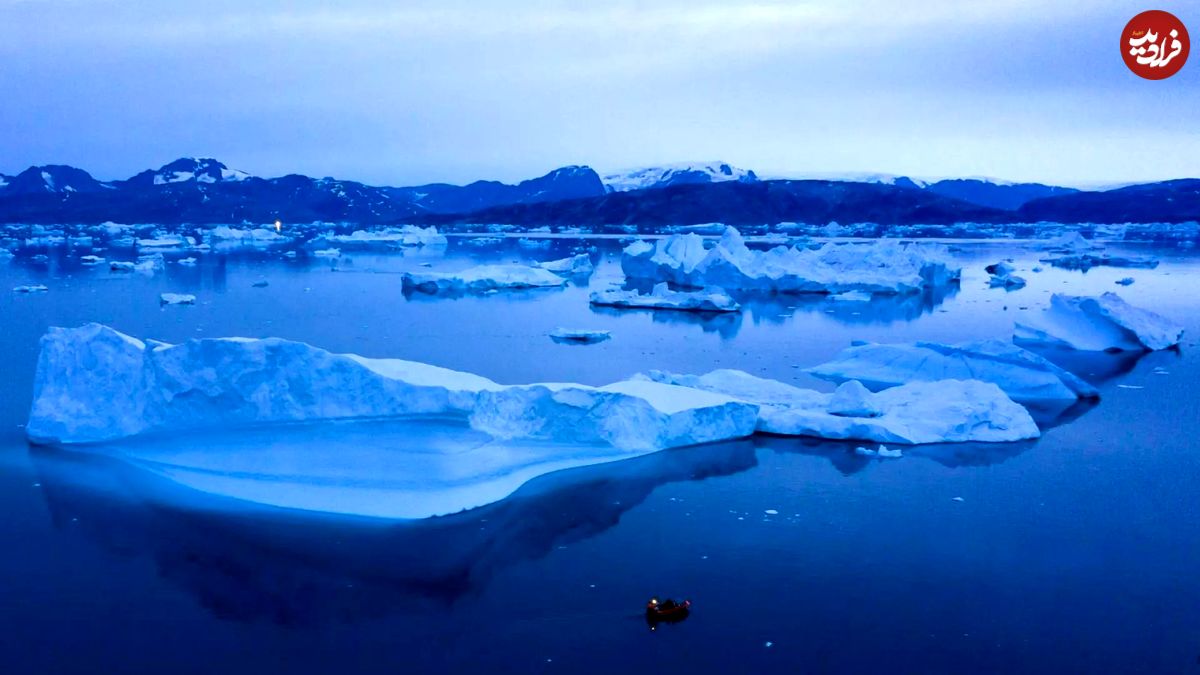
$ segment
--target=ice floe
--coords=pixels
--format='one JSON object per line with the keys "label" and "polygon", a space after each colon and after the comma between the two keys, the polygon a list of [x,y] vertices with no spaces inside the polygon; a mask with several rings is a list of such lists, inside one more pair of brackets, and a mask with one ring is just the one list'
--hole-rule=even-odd
{"label": "ice floe", "polygon": [[1060,268],[1086,271],[1094,267],[1103,266],[1127,268],[1137,268],[1154,269],[1160,264],[1156,258],[1132,256],[1120,256],[1103,253],[1078,253],[1048,258],[1043,258],[1041,261]]}
{"label": "ice floe", "polygon": [[857,380],[873,391],[915,382],[955,379],[962,380],[978,380],[995,384],[1016,402],[1062,401],[1098,397],[1098,391],[1091,385],[1041,356],[1010,343],[997,340],[986,340],[955,345],[927,342],[911,344],[862,344],[849,347],[830,362],[807,369],[812,375],[836,382]]}
{"label": "ice floe", "polygon": [[1028,317],[1025,322],[1015,323],[1014,341],[1023,344],[1047,345],[1087,351],[1137,351],[1166,349],[1178,345],[1184,330],[1156,313],[1129,305],[1116,293],[1108,292],[1098,297],[1074,296],[1055,294],[1051,297],[1050,306],[1041,314]]}
{"label": "ice floe", "polygon": [[1028,410],[1013,401],[996,385],[982,381],[949,379],[937,381],[914,382],[872,393],[857,382],[846,382],[832,394],[801,388],[734,370],[717,370],[701,376],[681,375],[652,371],[643,376],[648,379],[722,394],[760,405],[757,430],[774,434],[909,444],[964,442],[1007,442],[1039,437],[1040,433]]}
{"label": "ice floe", "polygon": [[348,235],[325,234],[312,241],[315,246],[333,244],[344,249],[367,249],[427,246],[431,247],[446,246],[449,240],[433,226],[423,228],[418,226],[406,225],[399,228],[388,228],[380,230],[357,230]]}
{"label": "ice floe", "polygon": [[190,305],[195,304],[196,296],[192,294],[162,293],[160,296],[160,304],[167,305]]}
{"label": "ice floe", "polygon": [[611,332],[600,330],[570,329],[559,327],[548,335],[556,342],[572,344],[591,344],[601,342],[611,338]]}
{"label": "ice floe", "polygon": [[455,293],[478,292],[493,290],[562,287],[566,284],[566,279],[546,269],[514,264],[476,266],[459,272],[407,272],[403,274],[402,281],[404,289],[430,293]]}
{"label": "ice floe", "polygon": [[704,239],[696,234],[677,234],[652,244],[642,241],[632,243],[623,251],[622,268],[628,278],[669,282],[675,285],[698,288],[718,287],[728,289],[791,293],[839,293],[847,291],[892,294],[916,292],[929,286],[949,283],[959,277],[961,269],[953,264],[946,249],[939,245],[905,245],[895,239],[881,239],[869,244],[827,244],[817,250],[801,247],[776,247],[766,251],[749,250],[738,231],[730,226],[712,248],[706,248]]}
{"label": "ice floe", "polygon": [[1007,290],[1015,290],[1024,287],[1027,283],[1025,279],[1015,274],[1015,268],[1010,264],[1006,262],[1000,262],[986,267],[985,271],[990,275],[989,286],[1003,288]]}
{"label": "ice floe", "polygon": [[13,292],[22,293],[35,293],[48,291],[48,287],[44,285],[22,285],[12,288]]}
{"label": "ice floe", "polygon": [[654,286],[650,294],[642,294],[635,290],[611,289],[593,292],[590,297],[591,305],[621,308],[705,312],[737,312],[741,309],[739,304],[719,289],[712,289],[702,292],[671,291],[666,282],[660,282]]}

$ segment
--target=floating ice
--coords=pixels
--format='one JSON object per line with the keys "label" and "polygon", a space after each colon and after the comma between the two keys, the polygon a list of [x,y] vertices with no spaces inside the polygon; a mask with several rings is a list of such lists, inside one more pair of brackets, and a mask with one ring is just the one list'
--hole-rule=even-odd
{"label": "floating ice", "polygon": [[1053,295],[1049,307],[1042,314],[1029,317],[1026,323],[1016,322],[1014,340],[1019,343],[1050,345],[1085,351],[1137,351],[1166,349],[1179,344],[1184,330],[1158,314],[1129,305],[1117,294],[1109,292],[1097,297]]}
{"label": "floating ice", "polygon": [[638,380],[597,387],[573,384],[499,385],[486,378],[416,362],[334,354],[306,344],[279,339],[220,338],[191,340],[179,345],[143,342],[97,323],[72,329],[52,328],[42,339],[27,436],[37,443],[81,443],[111,440],[153,432],[214,429],[274,423],[345,419],[444,416],[470,419],[472,427],[502,439],[519,438],[579,444],[606,444],[627,453],[744,437],[753,433],[759,406],[722,395]]}
{"label": "floating ice", "polygon": [[326,249],[313,250],[313,257],[333,258],[337,258],[341,256],[341,250],[337,248],[330,248]]}
{"label": "floating ice", "polygon": [[717,370],[701,376],[679,375],[653,371],[643,376],[649,379],[719,393],[760,406],[757,430],[768,433],[836,439],[850,439],[909,444],[979,441],[984,442],[1006,442],[1038,437],[1040,433],[1029,413],[994,384],[972,380],[948,380],[909,383],[873,394],[852,384],[843,386],[832,395],[758,377],[736,370]]}
{"label": "floating ice", "polygon": [[139,249],[164,250],[187,248],[195,246],[196,242],[194,238],[175,235],[169,235],[160,237],[140,239],[137,240],[137,245]]}
{"label": "floating ice", "polygon": [[357,230],[348,235],[323,235],[314,241],[315,245],[335,244],[342,248],[356,249],[388,248],[426,246],[432,247],[448,245],[448,239],[432,226],[424,228],[412,225],[406,225],[399,228],[389,228],[374,231]]}
{"label": "floating ice", "polygon": [[480,292],[489,290],[560,287],[566,284],[565,279],[548,270],[529,266],[509,264],[510,265],[484,265],[457,272],[446,273],[428,272],[407,272],[403,274],[402,281],[404,289],[421,291],[427,293],[453,293]]}
{"label": "floating ice", "polygon": [[195,303],[196,299],[195,295],[189,294],[163,293],[160,296],[160,304],[167,305],[177,305],[186,304],[190,305]]}
{"label": "floating ice", "polygon": [[1043,243],[1042,248],[1047,250],[1071,253],[1081,253],[1093,250],[1098,250],[1103,248],[1103,246],[1085,238],[1078,231],[1073,231],[1048,240]]}
{"label": "floating ice", "polygon": [[986,267],[986,272],[990,275],[989,286],[1003,288],[1007,290],[1015,290],[1024,287],[1027,283],[1025,279],[1014,274],[1015,268],[1010,264],[1006,262],[1000,262]]}
{"label": "floating ice", "polygon": [[1152,269],[1160,265],[1157,259],[1146,257],[1129,257],[1104,254],[1080,253],[1047,258],[1040,260],[1056,267],[1085,271],[1093,267],[1104,266],[1127,268],[1141,268]]}
{"label": "floating ice", "polygon": [[625,308],[703,312],[740,312],[740,305],[727,295],[718,289],[711,289],[706,292],[691,292],[671,291],[665,281],[655,285],[650,294],[615,289],[593,292],[590,297],[591,305]]}
{"label": "floating ice", "polygon": [[1119,285],[1126,286],[1132,285],[1136,281],[1131,277],[1125,277],[1115,282],[1115,283]]}
{"label": "floating ice", "polygon": [[535,263],[535,266],[558,274],[570,276],[590,276],[594,271],[594,266],[588,253],[582,253],[571,257],[557,260]]}
{"label": "floating ice", "polygon": [[775,247],[767,251],[758,251],[747,248],[739,232],[730,226],[711,249],[706,249],[704,239],[696,234],[673,235],[654,244],[635,242],[623,251],[622,268],[628,277],[699,288],[714,287],[788,293],[837,293],[852,291],[893,294],[915,292],[928,286],[945,284],[959,277],[960,269],[952,265],[945,248],[939,245],[903,245],[898,240],[882,239],[869,244],[827,245],[819,249]]}
{"label": "floating ice", "polygon": [[86,265],[95,265],[102,264],[106,261],[104,257],[93,255],[85,255],[80,257],[81,264]]}
{"label": "floating ice", "polygon": [[195,266],[197,263],[197,259],[193,257],[187,257],[177,261],[177,264],[185,266]]}
{"label": "floating ice", "polygon": [[1098,391],[1094,387],[1042,357],[1015,345],[997,340],[987,340],[957,345],[923,342],[912,344],[862,344],[846,349],[830,362],[807,369],[810,374],[837,382],[857,379],[873,391],[914,382],[954,379],[983,381],[996,384],[1012,399],[1021,403],[1098,397]]}
{"label": "floating ice", "polygon": [[44,285],[23,285],[21,286],[17,286],[12,289],[14,292],[21,293],[30,293],[45,292],[49,289]]}
{"label": "floating ice", "polygon": [[605,341],[611,338],[611,334],[609,331],[576,329],[569,329],[561,327],[550,333],[551,340],[562,343],[589,344]]}

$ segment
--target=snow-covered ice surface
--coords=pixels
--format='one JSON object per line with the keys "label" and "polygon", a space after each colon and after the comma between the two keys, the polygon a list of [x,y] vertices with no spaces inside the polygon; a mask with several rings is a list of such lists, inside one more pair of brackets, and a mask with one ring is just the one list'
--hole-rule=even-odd
{"label": "snow-covered ice surface", "polygon": [[628,309],[670,310],[696,312],[738,312],[742,307],[729,296],[719,289],[691,292],[670,290],[666,282],[660,282],[653,287],[650,293],[641,293],[635,290],[609,289],[592,293],[589,300],[592,305]]}
{"label": "snow-covered ice surface", "polygon": [[1043,312],[1015,325],[1014,341],[1023,344],[1039,344],[1088,351],[1131,351],[1167,349],[1178,344],[1182,338],[1183,328],[1156,313],[1132,306],[1115,293],[1108,292],[1096,297],[1089,297],[1054,294],[1051,298],[1049,307]]}
{"label": "snow-covered ice surface", "polygon": [[625,248],[621,266],[629,278],[700,288],[716,287],[725,289],[785,293],[838,293],[853,291],[887,294],[916,293],[930,286],[944,285],[958,278],[960,271],[943,247],[933,244],[903,244],[897,240],[879,240],[870,244],[827,244],[816,250],[802,247],[775,247],[763,252],[748,248],[741,234],[729,226],[710,249],[702,237],[693,233],[671,236],[653,243],[638,241]]}
{"label": "snow-covered ice surface", "polygon": [[723,394],[761,405],[757,429],[767,433],[835,439],[873,440],[881,442],[911,444],[1018,441],[1041,436],[1037,426],[1025,408],[1014,402],[996,385],[975,380],[954,380],[918,381],[872,393],[856,381],[847,381],[831,394],[795,387],[782,382],[760,378],[738,370],[717,370],[701,376],[681,375],[652,371],[645,376],[649,379]]}
{"label": "snow-covered ice surface", "polygon": [[831,361],[807,369],[815,376],[837,382],[856,379],[874,391],[914,382],[928,382],[953,379],[979,380],[995,384],[1016,402],[1072,400],[1097,396],[1098,392],[1093,386],[1037,354],[1000,340],[986,340],[955,345],[926,342],[910,344],[864,344],[849,347]]}

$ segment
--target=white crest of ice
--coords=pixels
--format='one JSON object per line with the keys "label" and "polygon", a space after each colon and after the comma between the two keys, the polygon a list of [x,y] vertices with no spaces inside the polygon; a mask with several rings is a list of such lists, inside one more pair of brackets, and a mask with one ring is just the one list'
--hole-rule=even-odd
{"label": "white crest of ice", "polygon": [[1015,327],[1014,340],[1020,343],[1050,345],[1086,351],[1135,351],[1167,349],[1178,344],[1182,338],[1183,329],[1156,313],[1129,305],[1116,293],[1108,292],[1098,297],[1053,295],[1049,307],[1042,314],[1029,317],[1024,323],[1018,322]]}

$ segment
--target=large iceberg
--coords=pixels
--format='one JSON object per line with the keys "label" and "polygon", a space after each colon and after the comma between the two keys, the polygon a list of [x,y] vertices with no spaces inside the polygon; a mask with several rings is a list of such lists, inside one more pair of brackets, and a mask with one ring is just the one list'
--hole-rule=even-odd
{"label": "large iceberg", "polygon": [[766,251],[749,250],[738,231],[730,226],[712,248],[705,248],[705,239],[695,234],[677,234],[652,244],[644,241],[634,242],[624,249],[621,266],[627,277],[699,288],[709,287],[787,293],[838,293],[849,291],[889,294],[917,292],[929,286],[943,285],[959,278],[961,270],[953,264],[945,248],[939,245],[905,245],[894,239],[882,239],[869,244],[827,244],[819,249],[778,246]]}
{"label": "large iceberg", "polygon": [[1108,292],[1098,297],[1053,295],[1049,307],[1040,315],[1031,317],[1024,323],[1018,322],[1015,326],[1014,341],[1024,344],[1048,345],[1086,351],[1138,351],[1166,349],[1178,345],[1184,330],[1156,313],[1129,305],[1116,293]]}
{"label": "large iceberg", "polygon": [[711,289],[706,292],[693,292],[671,291],[665,281],[655,285],[650,294],[642,294],[635,290],[611,289],[593,292],[590,297],[590,304],[597,306],[615,307],[625,309],[642,309],[724,313],[729,312],[739,312],[741,308],[739,304],[719,289]]}
{"label": "large iceberg", "polygon": [[845,382],[832,394],[801,388],[734,370],[717,370],[701,376],[672,374],[654,371],[643,376],[653,381],[674,384],[722,394],[760,406],[757,430],[767,433],[835,439],[848,439],[907,444],[966,442],[1007,442],[1039,437],[1040,433],[1028,410],[1013,401],[995,384],[973,380],[946,380],[910,383],[872,393],[855,380]]}
{"label": "large iceberg", "polygon": [[605,443],[623,452],[642,451],[735,438],[752,434],[758,406],[678,387],[625,381],[599,388],[573,384],[500,385],[486,378],[416,362],[332,353],[306,344],[276,338],[258,339],[236,338],[198,339],[176,345],[138,340],[100,324],[89,324],[75,329],[53,328],[43,337],[27,434],[36,443],[78,443],[107,441],[143,434],[293,422],[422,416],[469,417],[474,428],[504,439],[522,438],[588,444]]}
{"label": "large iceberg", "polygon": [[836,382],[857,380],[872,390],[880,390],[913,382],[948,380],[978,380],[995,384],[1016,402],[1027,403],[1073,400],[1098,397],[1098,392],[1093,386],[1040,356],[1013,344],[997,340],[985,340],[957,345],[923,342],[912,344],[861,344],[846,349],[830,362],[807,369],[812,375]]}
{"label": "large iceberg", "polygon": [[404,272],[402,279],[403,289],[429,293],[460,293],[507,289],[546,288],[563,286],[567,283],[564,278],[546,269],[521,265],[508,264],[504,265],[485,265],[473,267],[459,272],[444,273],[434,272]]}

